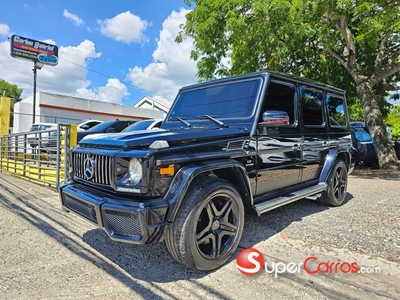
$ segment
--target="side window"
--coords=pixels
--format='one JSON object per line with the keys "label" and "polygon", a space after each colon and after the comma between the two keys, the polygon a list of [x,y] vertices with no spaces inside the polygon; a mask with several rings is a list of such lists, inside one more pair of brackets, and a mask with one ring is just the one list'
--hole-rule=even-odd
{"label": "side window", "polygon": [[303,121],[305,126],[324,126],[323,113],[323,105],[322,107],[323,99],[323,94],[319,91],[312,89],[302,89],[302,107]]}
{"label": "side window", "polygon": [[97,122],[90,122],[86,124],[87,129],[91,128],[97,125],[98,124],[100,123]]}
{"label": "side window", "polygon": [[326,100],[328,112],[329,120],[331,126],[347,126],[346,116],[345,113],[344,98],[336,95],[328,94],[327,96],[327,100]]}
{"label": "side window", "polygon": [[[269,85],[267,95],[264,101],[261,113],[262,114],[267,111],[279,111],[286,112],[289,117],[289,126],[293,126],[297,125],[297,119],[295,101],[295,87],[291,84],[272,80]],[[262,123],[261,116],[260,118],[260,123]]]}

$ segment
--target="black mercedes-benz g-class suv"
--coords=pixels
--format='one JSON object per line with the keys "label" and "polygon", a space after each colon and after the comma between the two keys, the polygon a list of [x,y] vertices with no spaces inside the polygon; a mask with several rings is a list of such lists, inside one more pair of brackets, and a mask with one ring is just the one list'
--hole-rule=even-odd
{"label": "black mercedes-benz g-class suv", "polygon": [[171,255],[185,266],[201,270],[212,270],[224,264],[231,256],[237,247],[243,231],[245,210],[258,215],[281,206],[304,198],[318,201],[329,206],[339,206],[345,201],[348,177],[354,166],[350,153],[351,138],[344,91],[319,83],[286,75],[268,72],[261,72],[206,82],[182,88],[179,92],[159,130],[129,132],[85,138],[71,152],[71,167],[70,182],[60,187],[62,209],[75,213],[104,229],[112,240],[122,242],[144,244],[164,241]]}

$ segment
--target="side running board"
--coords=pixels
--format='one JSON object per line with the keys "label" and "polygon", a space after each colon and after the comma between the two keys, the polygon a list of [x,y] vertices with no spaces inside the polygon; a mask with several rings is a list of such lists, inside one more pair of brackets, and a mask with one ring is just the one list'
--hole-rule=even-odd
{"label": "side running board", "polygon": [[266,212],[298,200],[305,198],[316,200],[317,196],[316,194],[323,192],[327,189],[327,183],[321,182],[316,185],[290,194],[286,196],[275,198],[262,203],[253,205],[253,206],[258,216]]}

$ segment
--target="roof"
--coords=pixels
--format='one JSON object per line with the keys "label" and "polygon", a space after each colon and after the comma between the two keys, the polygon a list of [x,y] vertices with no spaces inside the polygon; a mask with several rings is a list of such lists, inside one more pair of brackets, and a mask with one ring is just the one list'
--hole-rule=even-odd
{"label": "roof", "polygon": [[172,102],[159,98],[155,99],[147,96],[145,96],[139,100],[135,105],[132,106],[136,107],[140,107],[146,103],[150,104],[150,105],[155,107],[160,110],[167,112],[171,106]]}
{"label": "roof", "polygon": [[288,79],[297,82],[301,83],[305,83],[308,85],[312,85],[317,87],[321,87],[327,89],[338,92],[345,93],[345,91],[336,87],[328,85],[328,84],[320,82],[303,77],[281,72],[266,70],[267,71],[262,71],[232,76],[227,77],[223,77],[190,85],[181,88],[180,91],[214,84],[215,83],[229,82],[231,80],[255,78],[265,77],[269,76],[276,79],[281,79],[283,80]]}

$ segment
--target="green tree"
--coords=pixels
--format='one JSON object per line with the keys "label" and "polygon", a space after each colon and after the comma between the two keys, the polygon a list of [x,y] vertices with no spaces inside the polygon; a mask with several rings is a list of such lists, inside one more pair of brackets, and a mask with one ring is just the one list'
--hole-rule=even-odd
{"label": "green tree", "polygon": [[2,79],[0,79],[0,96],[8,97],[11,98],[11,108],[10,125],[12,128],[13,124],[13,112],[14,104],[22,100],[21,95],[24,89],[18,88],[18,86],[14,84],[11,84]]}
{"label": "green tree", "polygon": [[381,168],[398,167],[396,155],[383,123],[383,115],[388,112],[387,98],[388,92],[395,89],[395,83],[400,81],[400,18],[399,1],[386,0],[197,0],[184,0],[187,5],[195,4],[195,8],[187,15],[187,21],[177,38],[178,42],[187,37],[193,37],[195,41],[195,49],[191,54],[192,59],[197,60],[198,76],[201,80],[268,69],[286,72],[324,82],[346,90],[351,106],[357,97],[360,101],[363,115],[373,140]]}
{"label": "green tree", "polygon": [[391,127],[391,135],[392,139],[396,140],[400,140],[400,104],[397,106],[396,106],[391,110],[386,119],[386,124]]}

